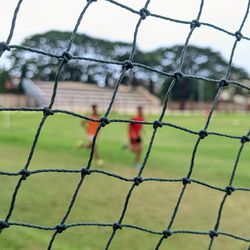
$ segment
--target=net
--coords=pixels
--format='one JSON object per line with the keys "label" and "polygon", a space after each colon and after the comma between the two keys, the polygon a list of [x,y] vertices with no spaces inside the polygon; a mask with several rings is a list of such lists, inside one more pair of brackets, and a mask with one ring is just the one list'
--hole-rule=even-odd
{"label": "net", "polygon": [[[58,234],[72,227],[87,227],[91,226],[102,227],[110,227],[111,232],[106,244],[105,249],[109,249],[119,230],[123,228],[131,228],[155,235],[158,235],[159,239],[154,249],[160,249],[162,243],[174,235],[182,235],[187,234],[194,235],[203,235],[209,238],[208,250],[213,249],[214,243],[217,237],[229,237],[235,240],[246,242],[249,246],[250,239],[242,237],[236,234],[220,231],[220,223],[225,203],[228,197],[234,192],[242,191],[249,192],[250,188],[234,187],[234,180],[237,168],[244,146],[250,139],[250,131],[246,131],[246,135],[238,136],[208,131],[209,125],[220,96],[221,92],[229,85],[249,91],[249,87],[240,82],[229,79],[233,59],[236,47],[241,40],[250,40],[250,38],[244,36],[241,32],[248,16],[249,8],[250,3],[248,1],[246,11],[238,30],[234,33],[230,32],[212,24],[199,21],[203,10],[204,1],[202,0],[196,17],[191,21],[183,21],[152,13],[148,9],[151,0],[147,0],[144,6],[138,11],[118,2],[111,0],[105,0],[118,7],[138,15],[138,20],[134,32],[134,37],[129,58],[124,61],[102,60],[80,56],[75,56],[69,53],[79,26],[85,14],[91,6],[97,0],[88,0],[81,13],[73,30],[67,47],[61,55],[50,53],[33,48],[15,45],[10,44],[14,32],[16,20],[18,14],[23,0],[19,0],[15,10],[9,35],[5,42],[0,43],[0,57],[6,50],[19,49],[55,58],[59,60],[59,64],[54,83],[53,91],[49,106],[42,108],[15,108],[1,107],[0,111],[10,111],[43,112],[43,116],[41,120],[34,138],[26,164],[20,171],[14,172],[0,171],[0,175],[4,176],[20,176],[13,193],[8,212],[5,218],[0,219],[0,228],[1,232],[11,226],[26,227],[41,230],[50,230],[52,235],[47,248],[51,250]],[[116,83],[111,100],[103,117],[99,119],[93,119],[75,112],[53,108],[57,93],[58,84],[64,65],[72,60],[81,60],[107,64],[121,65],[121,73],[119,78]],[[90,153],[89,159],[86,167],[77,170],[71,169],[49,169],[29,170],[29,166],[36,148],[37,143],[42,129],[48,117],[60,113],[80,118],[86,120],[90,120],[99,122],[99,126],[95,135]],[[28,178],[32,178],[33,174],[52,173],[79,173],[80,180],[73,194],[69,206],[60,222],[56,225],[51,227],[11,221],[11,217],[15,207],[16,199],[23,182]],[[146,153],[137,175],[133,178],[126,178],[120,175],[105,171],[91,168],[95,147],[96,141],[99,131],[111,123],[140,123],[148,126],[152,126],[152,133]],[[163,107],[158,119],[152,122],[148,121],[135,121],[123,119],[108,119],[121,82],[126,72],[134,67],[141,68],[161,75],[172,80],[165,97]],[[159,18],[169,22],[176,22],[191,26],[187,35],[179,61],[178,67],[175,72],[166,72],[158,70],[157,68],[134,62],[133,61],[136,50],[137,35],[141,24],[148,17],[155,18]],[[67,220],[73,208],[79,192],[86,178],[89,178],[96,173],[110,176],[124,182],[130,182],[131,186],[127,194],[122,211],[119,218],[114,222],[110,223],[80,223],[68,224]],[[151,182],[149,181],[168,182],[179,182],[183,184],[182,188],[171,216],[165,227],[162,231],[156,231],[135,225],[123,223],[133,191],[142,183]],[[195,75],[189,75],[182,72],[182,66],[184,62],[190,39],[192,35],[201,25],[217,30],[235,38],[232,48],[227,70],[223,79],[212,79]],[[169,178],[143,178],[142,176],[151,152],[157,130],[172,127],[179,130],[196,135],[197,139],[193,149],[189,169],[186,175],[182,178],[177,179]],[[216,94],[214,98],[206,121],[203,128],[199,132],[167,122],[162,122],[168,106],[169,98],[173,88],[181,78],[198,79],[214,84],[218,86]],[[226,137],[230,139],[239,141],[239,148],[227,187],[218,187],[192,178],[197,150],[200,144],[207,136],[215,136]],[[209,189],[224,193],[217,215],[214,221],[214,227],[209,231],[177,230],[171,230],[187,188],[193,183],[203,186]]]}

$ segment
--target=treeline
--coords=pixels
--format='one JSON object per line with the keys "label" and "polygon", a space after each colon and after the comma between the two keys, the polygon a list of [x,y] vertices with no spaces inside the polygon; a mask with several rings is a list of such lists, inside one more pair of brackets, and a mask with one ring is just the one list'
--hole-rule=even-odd
{"label": "treeline", "polygon": [[[58,59],[22,50],[13,50],[10,57],[10,75],[23,76],[35,79],[50,81],[54,81],[58,66]],[[116,65],[90,62],[81,60],[71,60],[64,68],[60,77],[61,80],[76,81],[85,82],[102,85],[112,86],[120,73],[121,67]],[[77,34],[72,45],[71,52],[74,56],[82,56],[105,60],[111,60],[124,61],[128,58],[132,48],[131,44],[122,42],[113,42],[101,39],[97,39],[83,34]],[[202,48],[189,45],[182,69],[183,73],[198,75],[204,77],[213,78],[217,79],[222,78],[227,70],[228,62],[217,52],[215,52],[209,48]],[[172,72],[176,71],[183,46],[176,45],[170,48],[159,48],[149,52],[143,52],[137,48],[133,61],[150,66],[162,71],[168,72]],[[34,35],[25,39],[21,45],[60,55],[64,51],[67,46],[71,33],[58,31],[49,31],[49,32]],[[122,83],[136,85],[144,84],[151,92],[160,96],[164,96],[171,80],[156,73],[135,67],[124,78]],[[173,92],[172,98],[176,100],[197,100],[200,95],[200,88],[198,88],[198,80],[180,79]],[[242,68],[232,66],[230,79],[240,80],[249,78],[247,72]],[[203,84],[203,100],[209,100],[216,90],[215,84]]]}

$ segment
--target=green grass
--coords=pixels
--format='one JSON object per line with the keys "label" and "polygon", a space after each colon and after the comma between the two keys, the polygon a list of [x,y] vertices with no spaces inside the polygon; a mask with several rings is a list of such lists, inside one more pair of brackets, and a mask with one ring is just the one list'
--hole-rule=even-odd
{"label": "green grass", "polygon": [[[58,224],[64,215],[80,177],[79,174],[45,173],[29,176],[23,183],[18,194],[14,211],[9,221],[13,221],[50,226]],[[79,169],[87,164],[89,151],[76,150],[75,145],[77,140],[81,139],[86,140],[86,136],[78,118],[57,114],[48,118],[42,131],[32,160],[29,169],[54,168]],[[124,201],[131,184],[110,177],[97,174],[92,174],[86,178],[75,204],[66,223],[87,222],[95,222],[112,223],[118,220],[124,205]],[[171,183],[145,182],[135,189],[130,201],[124,222],[158,231],[163,230],[168,223],[182,186],[182,183]],[[190,165],[191,155],[197,136],[169,127],[163,127],[158,130],[152,150],[143,174],[143,177],[181,178],[186,175]],[[26,163],[35,133],[42,116],[35,113],[13,113],[0,112],[0,171],[19,171]],[[239,140],[230,139],[211,135],[202,141],[197,151],[192,178],[222,187],[227,186],[240,145]],[[214,226],[223,193],[194,184],[188,186],[172,229],[185,229],[205,231],[211,230]],[[105,161],[105,165],[102,169],[127,177],[134,177],[138,171],[132,167],[133,155],[128,151],[122,149],[122,145],[127,142],[127,124],[113,123],[102,129],[98,141],[98,145],[101,156]],[[103,249],[111,233],[111,228],[87,227],[76,227],[68,229],[57,237],[53,249],[57,250],[86,250]],[[232,194],[225,203],[219,230],[239,235],[250,239],[249,230],[250,213],[249,206],[249,192],[237,192]],[[23,249],[27,250],[36,249],[46,249],[53,232],[12,226],[1,233],[0,238],[0,249],[6,250]],[[153,249],[160,237],[132,229],[124,228],[115,237],[110,249]],[[250,122],[249,115],[241,114],[216,114],[212,120],[208,131],[212,131],[242,136],[248,132]],[[182,249],[191,250],[208,249],[209,236],[174,235],[164,242],[161,249],[177,250]],[[0,176],[0,218],[5,218],[18,177]],[[239,162],[233,186],[249,187],[250,173],[249,165],[250,159],[250,146],[246,144]],[[197,131],[204,127],[205,117],[200,115],[167,115],[164,120]],[[214,250],[247,250],[247,243],[221,236],[215,239]],[[148,125],[145,129],[144,142],[144,154],[152,133],[152,127]],[[157,117],[150,116],[146,119],[153,121]],[[114,118],[122,117],[117,114],[111,114]],[[95,160],[92,167],[96,169]]]}

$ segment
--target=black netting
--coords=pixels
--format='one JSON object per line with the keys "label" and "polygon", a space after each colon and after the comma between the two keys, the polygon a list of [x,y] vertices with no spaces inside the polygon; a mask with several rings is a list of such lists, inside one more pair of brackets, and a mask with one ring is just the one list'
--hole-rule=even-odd
{"label": "black netting", "polygon": [[[13,108],[1,107],[0,111],[24,111],[43,112],[43,117],[38,128],[26,163],[23,169],[18,172],[10,172],[0,171],[0,175],[15,176],[21,176],[15,188],[7,215],[0,220],[0,231],[12,226],[27,227],[42,230],[49,230],[54,232],[48,245],[48,249],[51,249],[58,233],[61,233],[71,227],[86,227],[90,226],[105,227],[110,227],[112,230],[106,245],[104,248],[108,250],[118,230],[124,228],[131,228],[152,234],[159,235],[159,240],[154,249],[159,249],[163,241],[176,234],[204,235],[211,239],[208,248],[213,250],[213,244],[217,237],[229,237],[233,239],[250,243],[250,239],[238,236],[237,234],[220,231],[220,222],[225,202],[228,196],[232,195],[233,192],[242,191],[249,192],[250,188],[235,187],[233,184],[236,170],[243,149],[245,145],[249,141],[250,130],[244,136],[236,136],[208,131],[211,119],[219,98],[220,94],[228,85],[232,85],[236,88],[244,88],[249,92],[250,88],[240,82],[229,79],[234,53],[238,43],[242,40],[250,40],[250,38],[244,36],[241,32],[247,18],[249,9],[249,3],[248,1],[246,11],[238,30],[234,34],[228,31],[212,24],[199,21],[202,13],[204,1],[201,0],[199,11],[192,21],[183,21],[152,13],[148,9],[150,0],[139,10],[135,10],[125,5],[112,0],[105,0],[112,4],[138,15],[138,21],[134,31],[134,38],[130,55],[128,59],[124,61],[101,60],[82,56],[75,56],[69,53],[79,26],[86,12],[95,0],[88,0],[79,17],[69,40],[68,45],[64,52],[60,55],[50,53],[33,48],[15,45],[10,44],[14,32],[16,20],[20,7],[23,1],[19,0],[13,17],[11,29],[6,42],[0,43],[0,56],[7,50],[23,50],[44,55],[58,59],[60,63],[55,78],[53,92],[49,106],[44,108]],[[100,63],[121,65],[121,73],[119,78],[116,83],[114,91],[108,107],[102,118],[95,120],[83,115],[65,110],[53,109],[53,105],[56,97],[60,74],[63,70],[64,65],[73,60],[82,60]],[[29,170],[29,166],[39,138],[42,129],[48,117],[58,113],[62,113],[83,119],[96,121],[100,123],[93,141],[89,159],[86,167],[77,170],[59,169],[51,169]],[[76,189],[72,195],[72,199],[64,216],[58,224],[52,227],[10,221],[12,213],[15,208],[15,203],[20,187],[25,180],[36,174],[47,173],[54,173],[78,173],[81,177]],[[132,123],[141,123],[152,127],[152,135],[143,161],[137,175],[133,178],[126,178],[117,174],[101,170],[91,168],[95,147],[96,139],[100,130],[104,127],[111,123]],[[127,70],[132,70],[133,67],[142,68],[151,72],[158,73],[172,80],[165,97],[162,110],[157,120],[153,122],[146,121],[142,122],[120,119],[108,119],[119,88],[120,83]],[[125,200],[123,209],[120,216],[115,222],[109,223],[81,223],[67,224],[67,219],[70,214],[86,176],[92,175],[97,173],[110,176],[125,182],[131,182],[131,186]],[[189,26],[190,28],[179,59],[179,63],[175,72],[164,72],[152,67],[134,62],[133,60],[136,49],[137,34],[143,20],[150,17],[163,19],[168,22],[175,22],[184,24]],[[162,231],[156,231],[130,224],[123,224],[129,202],[135,188],[143,182],[151,182],[149,181],[168,182],[181,182],[183,186],[169,221],[166,226]],[[158,129],[163,129],[169,126],[198,136],[193,149],[188,173],[184,177],[179,179],[167,178],[143,178],[142,175],[150,154],[153,145],[154,139]],[[190,39],[192,35],[200,26],[206,26],[209,28],[218,30],[229,36],[234,36],[235,40],[232,47],[230,59],[228,63],[228,67],[223,79],[211,79],[195,75],[189,75],[182,72],[182,66],[184,62]],[[199,131],[195,131],[163,121],[168,104],[169,97],[175,84],[183,77],[191,79],[200,79],[209,82],[218,86],[217,92],[212,103],[209,114],[203,128]],[[202,140],[206,140],[206,136],[220,136],[239,141],[239,149],[227,187],[218,187],[205,182],[198,181],[192,178],[193,169],[197,150]],[[213,228],[209,231],[176,230],[172,230],[172,226],[174,222],[188,185],[192,185],[193,183],[224,193],[223,199],[220,204],[218,214]]]}

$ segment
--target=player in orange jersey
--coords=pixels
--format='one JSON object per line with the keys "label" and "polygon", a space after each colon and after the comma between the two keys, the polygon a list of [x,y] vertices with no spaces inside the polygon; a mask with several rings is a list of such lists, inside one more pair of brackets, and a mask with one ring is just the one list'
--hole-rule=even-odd
{"label": "player in orange jersey", "polygon": [[[142,131],[143,125],[139,123],[129,123],[128,130],[128,135],[130,144],[130,148],[133,153],[135,154],[134,165],[135,167],[139,167],[139,162],[140,160],[143,147],[142,146],[142,137],[141,133]],[[131,120],[143,122],[144,121],[143,108],[144,107],[138,106],[137,108],[137,112],[136,116],[132,117]]]}
{"label": "player in orange jersey", "polygon": [[[99,125],[99,123],[94,121],[82,121],[81,125],[84,126],[85,126],[88,139],[88,143],[83,146],[86,148],[90,148],[92,147],[93,139],[96,133],[97,129]],[[90,116],[90,118],[95,119],[95,120],[99,119],[99,116],[97,110],[97,105],[92,105],[92,112]]]}
{"label": "player in orange jersey", "polygon": [[[85,127],[87,136],[88,137],[88,141],[86,144],[80,143],[78,143],[78,147],[82,148],[81,147],[89,149],[92,147],[93,141],[94,138],[97,131],[97,129],[99,126],[99,122],[93,121],[87,120],[89,121],[83,121],[82,120],[81,125]],[[90,116],[90,118],[95,119],[95,120],[99,119],[99,115],[97,109],[97,105],[94,104],[90,107],[92,107],[92,112]],[[94,156],[99,166],[103,165],[103,161],[100,157],[98,151],[96,143],[95,145]]]}

